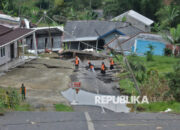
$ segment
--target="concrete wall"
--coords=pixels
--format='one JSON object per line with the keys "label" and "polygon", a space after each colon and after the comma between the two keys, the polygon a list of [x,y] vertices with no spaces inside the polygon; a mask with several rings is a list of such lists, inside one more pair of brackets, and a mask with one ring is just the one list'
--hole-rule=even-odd
{"label": "concrete wall", "polygon": [[[10,44],[7,45],[3,47],[5,47],[5,56],[1,57],[1,54],[0,55],[0,65],[2,65],[10,61],[11,61],[10,50]],[[17,43],[18,42],[14,43],[14,55],[16,59],[18,55],[16,54],[18,53],[17,48]],[[1,47],[0,46],[0,48],[1,48]],[[0,52],[1,53],[1,50]]]}
{"label": "concrete wall", "polygon": [[151,31],[151,27],[149,26],[147,26],[143,23],[137,20],[130,16],[127,16],[127,20],[126,18],[127,22],[128,22],[132,24],[132,25],[145,32],[150,32]]}

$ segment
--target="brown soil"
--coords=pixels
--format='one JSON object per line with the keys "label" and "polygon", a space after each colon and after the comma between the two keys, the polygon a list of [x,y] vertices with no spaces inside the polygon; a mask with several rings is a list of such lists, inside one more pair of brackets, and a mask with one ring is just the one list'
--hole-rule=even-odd
{"label": "brown soil", "polygon": [[37,59],[11,70],[5,75],[0,77],[0,86],[5,87],[10,87],[20,89],[22,83],[25,83],[24,84],[27,89],[27,100],[31,105],[35,107],[35,110],[54,110],[53,104],[60,103],[68,104],[67,100],[60,94],[60,92],[68,88],[69,81],[70,81],[69,77],[72,73],[73,69],[73,64],[68,61],[61,60],[57,59],[50,59],[44,58],[42,59]]}

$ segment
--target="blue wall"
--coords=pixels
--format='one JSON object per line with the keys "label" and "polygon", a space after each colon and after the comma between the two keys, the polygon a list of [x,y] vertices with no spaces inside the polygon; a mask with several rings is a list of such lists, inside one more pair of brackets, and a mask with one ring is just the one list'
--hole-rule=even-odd
{"label": "blue wall", "polygon": [[[162,55],[160,56],[164,55],[164,50],[166,46],[164,43],[156,41],[143,40],[137,39],[136,49],[136,53],[139,55],[143,55],[144,54],[151,49],[148,48],[149,45],[152,45],[154,47],[153,54],[156,55]],[[133,45],[132,50],[132,52],[135,52],[134,47]]]}

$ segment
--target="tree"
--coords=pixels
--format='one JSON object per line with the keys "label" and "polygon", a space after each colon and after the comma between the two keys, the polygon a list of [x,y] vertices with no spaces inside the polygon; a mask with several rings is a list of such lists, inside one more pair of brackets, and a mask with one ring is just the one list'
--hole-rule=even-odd
{"label": "tree", "polygon": [[54,5],[57,6],[62,6],[64,4],[64,0],[54,0]]}
{"label": "tree", "polygon": [[157,12],[157,10],[163,6],[162,1],[163,0],[106,0],[105,3],[103,10],[104,9],[105,16],[113,16],[113,17],[132,9],[154,20],[156,20],[156,16],[153,15]]}
{"label": "tree", "polygon": [[175,54],[175,50],[177,45],[180,45],[180,23],[179,25],[178,23],[177,28],[170,28],[170,32],[169,30],[170,35],[169,36],[165,35],[164,34],[164,38],[170,42],[173,46],[173,54]]}
{"label": "tree", "polygon": [[170,93],[174,96],[175,99],[180,102],[180,62],[178,62],[174,68],[174,72],[171,73],[167,76],[170,78],[169,85],[170,89]]}
{"label": "tree", "polygon": [[159,19],[161,26],[160,24],[161,29],[167,29],[171,27],[172,27],[173,23],[175,19],[175,18],[179,16],[179,11],[175,6],[171,5],[167,6],[166,6],[162,8],[157,12],[156,13],[155,15],[158,17],[158,21]]}
{"label": "tree", "polygon": [[154,46],[153,45],[149,45],[149,47],[148,45],[149,51],[147,51],[146,56],[147,61],[153,61],[153,54]]}

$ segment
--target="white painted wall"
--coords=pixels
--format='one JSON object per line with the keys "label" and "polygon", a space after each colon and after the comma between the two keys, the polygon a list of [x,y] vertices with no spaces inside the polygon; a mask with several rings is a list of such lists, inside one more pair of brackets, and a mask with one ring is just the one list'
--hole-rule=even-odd
{"label": "white painted wall", "polygon": [[[10,55],[10,44],[9,44],[5,46],[5,56],[3,57],[2,58],[0,54],[0,65],[2,65],[10,61],[11,60]],[[14,55],[16,59],[17,57],[17,52],[18,54],[17,49],[17,41],[14,45]],[[1,47],[0,46],[0,48],[1,48]]]}
{"label": "white painted wall", "polygon": [[126,18],[127,22],[131,23],[132,25],[145,32],[150,32],[151,31],[151,27],[150,26],[146,26],[145,24],[130,16],[127,16]]}
{"label": "white painted wall", "polygon": [[[10,45],[9,44],[5,46],[5,56],[3,57],[2,58],[0,54],[0,65],[2,65],[8,62],[9,60],[10,62]],[[1,47],[0,46],[0,48],[1,48]]]}

